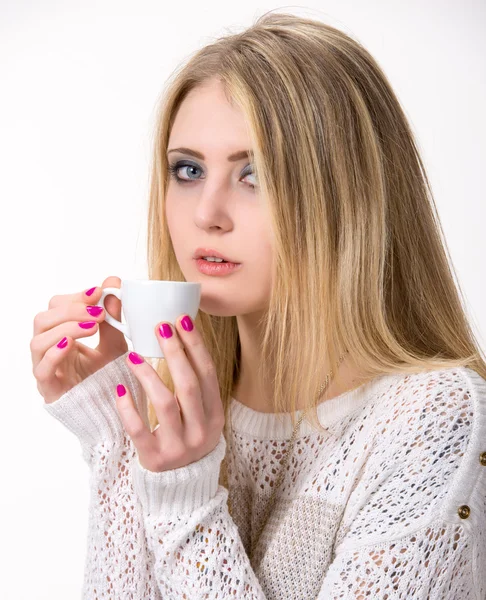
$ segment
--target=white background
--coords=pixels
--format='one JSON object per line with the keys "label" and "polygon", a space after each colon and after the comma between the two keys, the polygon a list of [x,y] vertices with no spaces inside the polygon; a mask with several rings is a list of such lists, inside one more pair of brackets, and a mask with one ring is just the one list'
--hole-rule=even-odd
{"label": "white background", "polygon": [[[147,278],[145,251],[149,162],[156,104],[167,76],[199,47],[226,33],[241,31],[267,10],[278,10],[321,20],[357,38],[378,60],[400,99],[419,144],[431,182],[455,268],[466,297],[468,314],[483,349],[486,345],[485,268],[486,249],[485,196],[486,120],[486,4],[477,0],[401,0],[333,0],[290,5],[255,2],[233,3],[227,2],[99,1],[0,0],[0,239],[2,342],[0,347],[1,395],[0,561],[2,599],[79,599],[85,559],[90,476],[77,438],[44,411],[33,374],[29,347],[35,314],[46,310],[50,297],[98,286],[108,276]],[[83,341],[95,348],[98,334]]]}

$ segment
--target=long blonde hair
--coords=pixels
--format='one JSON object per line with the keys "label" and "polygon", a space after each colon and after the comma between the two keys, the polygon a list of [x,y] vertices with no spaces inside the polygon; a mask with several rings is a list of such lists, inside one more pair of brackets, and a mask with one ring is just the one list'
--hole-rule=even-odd
{"label": "long blonde hair", "polygon": [[[293,15],[267,12],[246,30],[219,38],[199,50],[169,79],[157,112],[148,216],[148,259],[150,279],[185,281],[173,250],[165,217],[165,196],[169,179],[166,151],[171,128],[179,106],[191,89],[215,79],[223,84],[228,101],[237,103],[247,120],[254,153],[254,167],[262,200],[268,206],[274,237],[273,285],[268,310],[262,318],[261,380],[271,381],[274,412],[290,412],[295,426],[296,398],[303,399],[310,422],[320,429],[315,406],[326,398],[317,394],[325,374],[321,365],[328,365],[335,374],[340,356],[345,348],[368,380],[380,375],[467,366],[486,378],[486,364],[467,318],[430,186],[411,128],[390,83],[372,56],[354,39],[327,24]],[[215,363],[228,427],[231,395],[239,373],[240,347],[236,317],[213,316],[199,311],[195,322]],[[175,391],[166,362],[160,359],[155,368],[166,386]],[[149,418],[152,428],[159,422],[149,402]]]}

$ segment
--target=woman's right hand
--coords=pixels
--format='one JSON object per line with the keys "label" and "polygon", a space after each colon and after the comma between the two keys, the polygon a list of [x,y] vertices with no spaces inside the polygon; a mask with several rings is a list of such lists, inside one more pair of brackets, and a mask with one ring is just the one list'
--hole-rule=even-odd
{"label": "woman's right hand", "polygon": [[[37,388],[47,404],[54,402],[65,393],[110,362],[127,352],[128,346],[123,333],[105,322],[105,309],[97,316],[93,316],[87,311],[87,307],[96,305],[102,294],[102,289],[109,287],[120,287],[122,281],[117,277],[109,277],[88,297],[84,291],[79,293],[53,296],[49,302],[48,310],[37,314],[34,319],[34,334],[30,346],[34,376],[37,381]],[[113,294],[105,297],[105,305],[110,314],[121,321],[121,303]],[[95,334],[99,330],[99,345],[93,349],[75,340]],[[96,323],[92,328],[83,328],[78,324],[91,321]],[[63,348],[56,346],[65,337],[68,344]]]}

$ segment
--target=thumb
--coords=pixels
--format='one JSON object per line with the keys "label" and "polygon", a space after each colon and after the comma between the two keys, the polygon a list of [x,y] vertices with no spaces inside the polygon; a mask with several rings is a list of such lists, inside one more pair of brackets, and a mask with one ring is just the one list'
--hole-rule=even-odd
{"label": "thumb", "polygon": [[[115,351],[120,351],[124,353],[129,349],[123,333],[111,325],[105,319],[99,323],[99,343],[98,348],[101,353],[111,354]],[[104,303],[106,312],[119,321],[121,321],[121,301],[115,296],[111,294],[105,297]],[[110,287],[121,288],[121,278],[112,276],[105,279],[101,287],[104,289]]]}

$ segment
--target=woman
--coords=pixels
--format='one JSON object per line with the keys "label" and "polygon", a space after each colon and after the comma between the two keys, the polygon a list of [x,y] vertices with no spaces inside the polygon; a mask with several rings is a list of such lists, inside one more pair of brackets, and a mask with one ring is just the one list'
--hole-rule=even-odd
{"label": "woman", "polygon": [[[173,328],[167,322],[155,331],[167,359],[155,367],[128,349],[122,335],[95,313],[91,330],[76,326],[90,304],[97,304],[102,289],[52,298],[47,311],[36,316],[32,346],[34,373],[47,410],[77,435],[93,476],[84,596],[88,598],[347,598],[456,599],[485,597],[486,525],[486,365],[464,312],[448,258],[430,187],[407,120],[384,74],[366,50],[343,33],[323,23],[290,15],[269,13],[245,31],[219,39],[198,51],[168,83],[157,120],[148,222],[149,279],[201,282],[201,305],[195,323],[182,314]],[[100,345],[94,351],[74,341],[100,330]],[[210,257],[219,253],[238,267],[214,266]],[[119,319],[120,303],[110,296],[112,311]],[[107,278],[102,287],[121,284],[119,278]]]}

